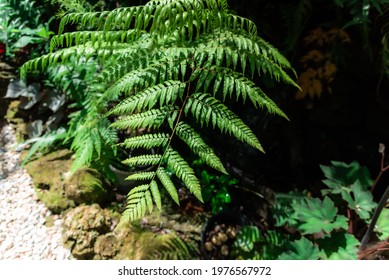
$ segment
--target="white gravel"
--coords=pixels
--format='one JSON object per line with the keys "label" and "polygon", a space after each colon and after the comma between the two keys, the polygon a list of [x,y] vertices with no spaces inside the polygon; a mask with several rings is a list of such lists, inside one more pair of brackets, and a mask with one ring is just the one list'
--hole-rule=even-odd
{"label": "white gravel", "polygon": [[11,125],[5,125],[0,132],[0,260],[5,259],[22,259],[39,260],[43,259],[52,260],[62,260],[71,258],[70,250],[63,247],[61,242],[62,222],[61,218],[57,215],[53,215],[54,226],[49,227],[45,226],[46,218],[52,214],[37,197],[33,188],[32,180],[28,173],[24,169],[20,167],[19,153],[15,148],[16,144],[15,140],[15,136]]}

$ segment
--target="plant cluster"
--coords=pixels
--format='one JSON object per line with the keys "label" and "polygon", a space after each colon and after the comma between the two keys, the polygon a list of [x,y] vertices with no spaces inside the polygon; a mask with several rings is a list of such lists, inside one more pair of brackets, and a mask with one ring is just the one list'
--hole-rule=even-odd
{"label": "plant cluster", "polygon": [[[188,0],[184,1],[164,0],[153,0],[142,6],[130,7],[101,12],[69,13],[62,18],[58,35],[51,39],[51,48],[53,52],[30,61],[22,67],[23,77],[29,71],[67,62],[71,56],[80,61],[94,59],[102,69],[88,90],[81,111],[72,117],[70,127],[74,126],[71,146],[76,152],[76,163],[73,170],[93,162],[106,162],[115,157],[116,130],[122,130],[123,140],[119,145],[128,149],[156,149],[158,153],[141,155],[121,160],[129,166],[146,165],[154,166],[154,170],[133,175],[126,179],[148,181],[129,192],[123,218],[133,220],[142,217],[147,211],[152,211],[154,203],[160,210],[161,206],[160,185],[164,188],[175,202],[179,203],[177,190],[172,179],[173,175],[183,182],[193,195],[202,201],[202,192],[199,180],[182,153],[185,146],[203,160],[206,164],[222,173],[226,173],[224,166],[212,148],[203,139],[200,129],[217,129],[260,151],[264,151],[256,135],[226,104],[227,99],[252,103],[255,107],[263,109],[286,118],[286,116],[251,78],[258,75],[297,86],[287,72],[292,70],[291,65],[275,48],[258,36],[254,23],[233,13],[224,0]],[[131,138],[129,131],[144,128],[149,133]],[[65,27],[70,24],[78,24],[78,31],[65,32]]]}
{"label": "plant cluster", "polygon": [[[49,29],[50,20],[46,21],[44,17],[45,12],[42,6],[38,5],[37,1],[23,0],[0,0],[0,44],[3,44],[5,51],[5,56],[9,58],[15,58],[15,53],[20,52],[28,53],[29,58],[38,56],[43,52],[48,50],[48,40],[53,33]],[[27,49],[27,47],[33,45],[36,47]]]}
{"label": "plant cluster", "polygon": [[[286,251],[277,257],[281,259],[357,259],[357,254],[360,243],[358,239],[358,232],[370,223],[374,209],[377,206],[369,189],[373,182],[367,169],[355,161],[349,164],[333,161],[331,166],[320,166],[326,178],[323,183],[328,187],[322,190],[323,198],[312,197],[302,193],[278,194],[277,203],[274,208],[275,225],[296,229],[298,233],[295,240],[285,245]],[[387,217],[389,210],[385,209],[379,219],[375,230],[379,238],[383,240],[389,235]]]}

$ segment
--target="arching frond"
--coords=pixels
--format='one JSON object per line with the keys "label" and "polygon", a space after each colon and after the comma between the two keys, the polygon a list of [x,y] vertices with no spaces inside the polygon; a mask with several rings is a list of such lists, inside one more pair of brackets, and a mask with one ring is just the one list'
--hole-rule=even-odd
{"label": "arching frond", "polygon": [[123,164],[126,164],[130,166],[145,165],[156,165],[160,163],[162,159],[162,155],[156,154],[152,155],[142,155],[128,158],[128,159],[122,161]]}
{"label": "arching frond", "polygon": [[[294,71],[286,58],[273,46],[258,36],[255,24],[250,20],[235,14],[228,8],[227,0],[151,0],[144,6],[122,7],[109,11],[69,13],[62,18],[58,35],[51,40],[51,52],[24,64],[21,70],[22,77],[32,70],[42,70],[49,66],[65,63],[71,56],[73,61],[94,61],[99,68],[94,83],[90,84],[80,111],[72,113],[67,141],[72,140],[71,148],[76,152],[75,169],[107,156],[104,151],[108,149],[111,157],[116,156],[117,145],[129,149],[157,149],[159,154],[143,154],[120,160],[124,163],[134,167],[145,165],[153,167],[153,171],[141,172],[131,175],[126,179],[142,181],[142,185],[129,191],[127,206],[122,218],[136,220],[153,209],[153,202],[160,210],[162,206],[159,184],[163,186],[175,202],[179,203],[178,194],[171,177],[172,173],[202,202],[200,183],[189,163],[177,151],[175,138],[180,138],[187,148],[216,170],[226,173],[224,166],[212,148],[205,141],[202,133],[217,127],[221,131],[261,151],[262,147],[256,135],[225,103],[226,98],[239,102],[248,100],[256,107],[286,118],[285,114],[263,91],[253,80],[254,77],[270,79],[297,87],[290,75]],[[117,144],[116,129],[122,130],[125,140]],[[144,129],[145,135],[130,137],[136,129]],[[201,129],[194,129],[193,123],[198,123]],[[72,31],[67,33],[70,24]]]}
{"label": "arching frond", "polygon": [[179,178],[183,181],[192,194],[201,201],[203,201],[202,196],[200,183],[195,174],[193,170],[185,160],[180,156],[178,152],[169,147],[166,154],[167,160],[167,165],[176,175]]}
{"label": "arching frond", "polygon": [[178,193],[175,186],[163,167],[159,167],[156,172],[157,175],[162,184],[173,200],[179,205],[179,202]]}
{"label": "arching frond", "polygon": [[120,145],[130,149],[141,148],[150,149],[156,147],[166,146],[171,135],[167,134],[158,133],[156,134],[147,134],[134,137],[128,138],[122,143]]}
{"label": "arching frond", "polygon": [[200,157],[205,163],[219,171],[228,174],[224,167],[218,156],[214,152],[211,147],[210,147],[205,143],[200,135],[189,125],[181,121],[177,126],[176,133],[191,149],[195,153],[200,156]]}
{"label": "arching frond", "polygon": [[110,111],[109,114],[114,114],[118,115],[128,113],[133,113],[136,111],[142,111],[146,109],[152,109],[157,105],[162,106],[174,103],[179,96],[182,101],[186,84],[179,81],[165,81],[167,82],[150,87],[126,99],[121,102]]}
{"label": "arching frond", "polygon": [[140,113],[138,113],[128,116],[122,118],[113,123],[112,126],[121,129],[128,129],[149,128],[157,128],[161,126],[165,121],[172,109],[168,107],[165,107],[161,109],[154,109]]}
{"label": "arching frond", "polygon": [[196,93],[189,98],[184,110],[185,114],[191,113],[194,118],[199,122],[201,126],[207,126],[212,125],[213,128],[218,127],[222,133],[228,133],[234,135],[239,140],[246,143],[255,148],[263,152],[264,151],[259,141],[250,128],[246,125],[243,122],[238,116],[231,111],[221,102],[210,95],[205,93]]}

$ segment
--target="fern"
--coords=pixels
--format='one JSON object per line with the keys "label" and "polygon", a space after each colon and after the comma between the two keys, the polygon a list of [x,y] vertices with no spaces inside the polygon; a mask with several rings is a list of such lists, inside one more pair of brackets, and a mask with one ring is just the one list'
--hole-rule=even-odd
{"label": "fern", "polygon": [[[69,13],[62,18],[58,35],[51,40],[52,52],[24,64],[21,72],[24,76],[28,71],[64,63],[73,55],[80,58],[95,59],[102,68],[90,91],[92,106],[86,106],[85,111],[90,120],[98,119],[112,122],[108,128],[127,131],[146,128],[146,134],[126,139],[118,145],[130,149],[158,148],[158,154],[146,154],[126,159],[122,162],[131,166],[142,165],[151,165],[151,171],[131,175],[128,179],[145,181],[145,183],[129,192],[127,206],[122,219],[139,219],[155,205],[162,209],[160,187],[165,188],[175,202],[180,203],[174,183],[177,178],[202,202],[201,185],[192,168],[181,154],[182,144],[206,163],[220,172],[227,173],[217,154],[204,140],[200,129],[206,130],[216,129],[262,152],[263,148],[255,134],[225,103],[226,99],[253,103],[255,107],[286,118],[285,114],[252,79],[258,75],[298,87],[288,73],[293,71],[288,61],[278,50],[258,36],[255,24],[249,20],[234,14],[228,7],[226,0],[153,0],[142,6],[118,8],[112,11]],[[96,124],[92,121],[87,125],[81,124],[82,135],[76,135],[72,144],[80,153],[79,165],[99,156],[100,143],[93,140],[101,132],[93,130]],[[78,24],[78,31],[67,32],[66,27],[71,24]]]}
{"label": "fern", "polygon": [[198,246],[194,241],[190,240],[189,242],[183,240],[179,237],[174,235],[174,236],[170,237],[165,241],[163,243],[151,256],[151,259],[166,260],[185,260],[198,259],[200,255],[199,251]]}

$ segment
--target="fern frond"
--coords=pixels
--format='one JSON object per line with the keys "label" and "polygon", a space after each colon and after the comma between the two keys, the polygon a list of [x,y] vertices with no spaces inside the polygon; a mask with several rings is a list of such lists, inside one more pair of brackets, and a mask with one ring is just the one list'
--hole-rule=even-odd
{"label": "fern frond", "polygon": [[198,259],[200,253],[197,245],[195,242],[191,242],[185,241],[180,238],[176,236],[172,236],[161,245],[155,252],[152,256],[153,259],[164,260],[185,260]]}
{"label": "fern frond", "polygon": [[94,150],[94,144],[93,139],[85,137],[83,137],[75,138],[71,146],[71,150],[75,150],[76,154],[76,156],[71,168],[70,172],[72,173],[84,166],[88,166],[91,161],[92,161]]}
{"label": "fern frond", "polygon": [[286,115],[263,91],[250,80],[241,74],[229,69],[223,67],[213,66],[212,67],[196,72],[189,78],[193,81],[197,79],[196,92],[202,89],[206,92],[213,79],[214,84],[213,87],[213,95],[216,96],[221,89],[222,95],[224,101],[227,97],[232,98],[234,94],[237,102],[241,96],[244,103],[248,97],[256,108],[260,107],[265,108],[271,113],[276,114],[288,119]]}
{"label": "fern frond", "polygon": [[221,102],[210,95],[205,93],[198,93],[191,95],[184,109],[186,115],[190,112],[203,127],[205,121],[206,126],[212,125],[214,129],[216,125],[220,129],[222,133],[228,133],[234,135],[239,140],[246,143],[255,148],[263,152],[264,151],[259,141],[250,128],[246,125],[243,122],[238,116],[231,111]]}
{"label": "fern frond", "polygon": [[33,138],[23,142],[23,145],[29,144],[33,143],[31,147],[29,149],[27,154],[24,158],[21,164],[22,165],[26,164],[33,155],[38,151],[42,151],[48,148],[53,145],[53,143],[57,141],[62,140],[66,137],[66,132],[64,128],[59,128],[56,130],[45,134],[45,135],[38,137]]}
{"label": "fern frond", "polygon": [[[131,71],[126,74],[119,79],[104,92],[103,99],[111,96],[119,96],[120,93],[129,93],[134,91],[134,89],[141,90],[148,88],[150,86],[161,83],[171,80],[179,80],[179,77],[182,72],[181,70],[180,63],[186,61],[187,57],[169,57],[163,56],[163,57],[153,60],[152,63],[148,62],[147,67],[143,68],[139,68]],[[144,59],[142,56],[140,59]]]}
{"label": "fern frond", "polygon": [[223,173],[228,174],[224,167],[218,156],[214,152],[203,140],[201,136],[189,125],[181,121],[177,126],[176,133],[191,149],[195,153],[200,156],[202,160],[211,167]]}
{"label": "fern frond", "polygon": [[179,202],[178,193],[171,179],[163,167],[159,167],[156,172],[157,175],[162,184],[173,200],[174,201],[179,205]]}
{"label": "fern frond", "polygon": [[127,203],[125,211],[123,212],[122,219],[126,219],[133,220],[138,219],[142,217],[146,214],[147,208],[149,211],[151,207],[152,210],[152,206],[146,204],[149,203],[149,198],[146,198],[146,194],[148,191],[150,187],[149,185],[141,185],[137,187],[136,187],[130,191],[130,192],[127,196]]}
{"label": "fern frond", "polygon": [[126,99],[121,102],[110,111],[109,114],[114,114],[118,115],[126,113],[133,113],[136,111],[142,111],[146,109],[151,109],[159,103],[159,107],[170,104],[174,103],[178,97],[183,98],[183,95],[186,84],[179,81],[165,81],[167,82],[150,87],[145,90],[138,93]]}
{"label": "fern frond", "polygon": [[142,148],[149,149],[156,147],[166,146],[168,142],[170,135],[168,134],[156,133],[158,134],[147,134],[129,138],[125,139],[125,141],[119,145],[123,146],[130,149]]}
{"label": "fern frond", "polygon": [[178,152],[169,147],[166,152],[167,162],[167,166],[175,173],[177,177],[181,179],[192,194],[198,199],[203,202],[200,183],[193,170],[186,161],[182,158]]}
{"label": "fern frond", "polygon": [[161,200],[161,196],[159,191],[158,186],[155,180],[152,180],[150,184],[150,190],[154,201],[159,211],[160,209],[161,211],[162,205]]}
{"label": "fern frond", "polygon": [[122,161],[123,164],[126,164],[130,166],[145,165],[155,165],[159,164],[162,159],[162,155],[156,154],[152,155],[142,155],[128,158],[128,159]]}
{"label": "fern frond", "polygon": [[149,172],[141,172],[132,174],[125,178],[127,179],[124,180],[150,180],[154,178],[155,174],[155,172],[151,171]]}
{"label": "fern frond", "polygon": [[[58,35],[51,40],[52,53],[39,57],[24,64],[20,72],[23,77],[31,70],[41,70],[49,66],[61,64],[72,58],[74,62],[83,63],[89,59],[95,61],[99,73],[77,106],[81,110],[70,114],[69,133],[65,140],[72,140],[71,148],[76,152],[75,168],[108,158],[116,153],[117,130],[153,129],[157,132],[127,139],[119,145],[130,149],[159,147],[163,154],[146,154],[125,159],[123,163],[133,166],[142,165],[153,165],[156,172],[142,172],[129,176],[129,180],[151,181],[134,189],[128,194],[128,204],[122,216],[134,221],[153,209],[153,203],[161,210],[160,183],[178,204],[178,195],[170,175],[172,171],[198,199],[202,201],[200,184],[188,162],[176,151],[174,138],[178,136],[188,147],[210,166],[226,174],[222,163],[215,153],[189,123],[193,120],[205,128],[216,128],[263,152],[261,144],[251,129],[223,103],[226,98],[244,102],[249,99],[256,108],[263,108],[270,112],[287,118],[280,108],[248,77],[258,75],[291,85],[297,86],[288,73],[294,71],[286,58],[275,48],[258,36],[256,26],[252,21],[234,14],[228,9],[227,0],[152,0],[142,6],[117,8],[112,11],[71,13],[64,16],[61,21]],[[75,25],[77,31],[65,32],[67,25]],[[170,135],[160,131],[171,128]],[[108,116],[115,116],[113,123],[108,120]]]}
{"label": "fern frond", "polygon": [[161,126],[166,120],[169,115],[174,109],[167,107],[165,107],[161,109],[154,109],[124,117],[114,122],[111,126],[116,128],[123,129],[128,129],[149,128],[157,128]]}
{"label": "fern frond", "polygon": [[53,36],[50,42],[50,51],[52,51],[57,47],[68,47],[81,45],[89,43],[96,49],[101,47],[110,48],[115,44],[122,43],[129,43],[134,41],[140,38],[141,34],[137,34],[132,30],[127,30],[123,31],[119,30],[120,31],[81,31],[69,32],[64,34]]}

